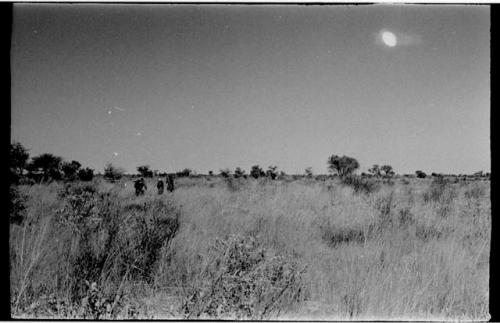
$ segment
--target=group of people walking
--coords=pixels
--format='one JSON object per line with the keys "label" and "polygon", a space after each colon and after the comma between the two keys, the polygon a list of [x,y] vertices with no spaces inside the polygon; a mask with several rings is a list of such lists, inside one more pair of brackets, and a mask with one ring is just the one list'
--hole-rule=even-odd
{"label": "group of people walking", "polygon": [[[143,195],[147,189],[147,186],[143,177],[139,179],[134,181],[134,185],[135,191],[136,196]],[[167,189],[170,193],[174,191],[174,180],[173,175],[167,175],[166,179],[165,180],[167,185]],[[160,178],[157,183],[157,191],[159,195],[163,194],[164,192],[164,183],[162,179]]]}

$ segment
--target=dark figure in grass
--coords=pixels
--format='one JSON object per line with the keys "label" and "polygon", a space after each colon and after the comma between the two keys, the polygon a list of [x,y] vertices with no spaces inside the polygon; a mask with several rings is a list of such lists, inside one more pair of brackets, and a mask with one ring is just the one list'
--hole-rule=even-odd
{"label": "dark figure in grass", "polygon": [[157,184],[158,194],[161,195],[163,194],[164,190],[164,183],[161,179],[159,180],[158,180]]}
{"label": "dark figure in grass", "polygon": [[143,195],[145,191],[147,188],[144,178],[137,179],[134,183],[135,192],[136,196]]}
{"label": "dark figure in grass", "polygon": [[174,187],[174,178],[172,174],[168,174],[166,179],[167,185],[167,189],[169,192],[173,192],[175,188]]}

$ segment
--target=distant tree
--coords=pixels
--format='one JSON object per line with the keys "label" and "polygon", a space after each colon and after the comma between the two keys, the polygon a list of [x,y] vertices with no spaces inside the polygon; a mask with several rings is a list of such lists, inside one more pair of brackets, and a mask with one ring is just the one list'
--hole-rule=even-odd
{"label": "distant tree", "polygon": [[269,166],[268,169],[265,174],[266,176],[267,177],[272,179],[272,180],[276,179],[277,175],[278,175],[277,170],[278,167],[276,166]]}
{"label": "distant tree", "polygon": [[346,175],[352,174],[355,170],[359,168],[359,164],[357,160],[351,157],[345,156],[340,157],[336,155],[333,155],[329,157],[327,162],[328,166],[328,170],[332,173],[337,174],[342,177]]}
{"label": "distant tree", "polygon": [[67,180],[74,180],[77,178],[77,174],[81,166],[81,164],[77,161],[74,160],[70,162],[63,162],[61,166],[61,168],[64,174],[64,178]]}
{"label": "distant tree", "polygon": [[250,176],[254,177],[256,179],[260,177],[265,175],[264,171],[261,169],[259,165],[254,165],[253,167],[252,165],[250,172]]}
{"label": "distant tree", "polygon": [[312,178],[313,176],[313,172],[312,167],[307,167],[305,170],[305,176],[309,178]]}
{"label": "distant tree", "polygon": [[221,169],[220,171],[220,175],[225,178],[228,178],[231,174],[231,170],[228,168],[224,169]]}
{"label": "distant tree", "polygon": [[22,176],[23,172],[26,168],[29,157],[28,151],[21,143],[15,142],[10,144],[9,155],[9,165],[12,173],[18,176]]}
{"label": "distant tree", "polygon": [[239,167],[236,167],[234,174],[234,177],[237,178],[243,177],[245,175],[245,171]]}
{"label": "distant tree", "polygon": [[213,176],[213,171],[210,171],[208,172],[209,176]]}
{"label": "distant tree", "polygon": [[388,165],[382,165],[384,166],[380,167],[381,172],[383,172],[383,176],[387,178],[390,178],[394,176],[395,174],[394,170],[393,170],[392,166]]}
{"label": "distant tree", "polygon": [[149,165],[142,165],[137,167],[137,172],[143,177],[153,177],[153,171],[151,170]]}
{"label": "distant tree", "polygon": [[381,176],[381,169],[379,165],[377,164],[375,164],[367,171],[374,176]]}
{"label": "distant tree", "polygon": [[31,162],[27,166],[29,176],[35,179],[40,180],[40,179],[45,181],[52,180],[59,180],[62,178],[61,169],[62,158],[49,153],[45,153],[38,156],[32,158]]}
{"label": "distant tree", "polygon": [[83,168],[85,169],[79,169],[78,174],[78,176],[79,180],[84,181],[91,181],[93,178],[94,177],[94,173],[93,169],[87,168]]}
{"label": "distant tree", "polygon": [[422,171],[418,170],[414,173],[416,173],[417,178],[426,178],[427,174]]}
{"label": "distant tree", "polygon": [[105,178],[111,181],[114,181],[119,179],[122,178],[125,173],[125,171],[123,168],[115,166],[110,163],[107,163],[104,169],[104,178]]}

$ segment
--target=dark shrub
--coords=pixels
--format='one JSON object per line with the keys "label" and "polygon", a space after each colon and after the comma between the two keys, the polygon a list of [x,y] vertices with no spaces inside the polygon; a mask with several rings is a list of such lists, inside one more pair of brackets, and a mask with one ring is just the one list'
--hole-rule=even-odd
{"label": "dark shrub", "polygon": [[417,170],[416,173],[417,178],[426,178],[427,175],[425,175],[427,174],[419,170]]}
{"label": "dark shrub", "polygon": [[78,172],[78,176],[79,180],[84,181],[90,181],[92,180],[94,176],[94,172],[93,170],[89,168],[84,168],[86,169],[80,169]]}

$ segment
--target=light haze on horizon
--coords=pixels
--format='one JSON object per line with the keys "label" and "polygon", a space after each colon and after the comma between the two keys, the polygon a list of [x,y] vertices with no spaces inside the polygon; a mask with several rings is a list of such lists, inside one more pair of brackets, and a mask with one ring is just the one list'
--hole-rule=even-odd
{"label": "light haze on horizon", "polygon": [[46,152],[79,162],[100,172],[108,161],[134,174],[137,166],[147,164],[153,169],[170,172],[190,168],[200,173],[239,166],[247,171],[256,163],[264,169],[273,164],[287,173],[301,174],[311,165],[315,174],[327,173],[326,159],[332,154],[354,156],[361,164],[360,173],[375,164],[391,164],[397,173],[431,172],[456,174],[490,170],[490,8],[484,5],[366,5],[360,6],[218,5],[15,4],[11,56],[12,94],[12,140],[21,142],[33,156]]}

